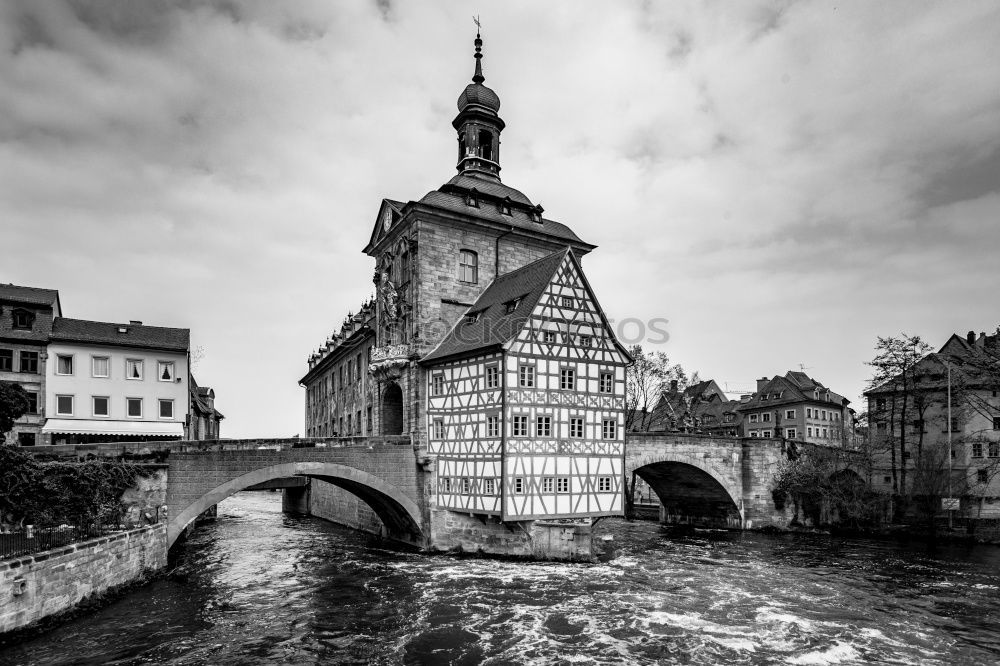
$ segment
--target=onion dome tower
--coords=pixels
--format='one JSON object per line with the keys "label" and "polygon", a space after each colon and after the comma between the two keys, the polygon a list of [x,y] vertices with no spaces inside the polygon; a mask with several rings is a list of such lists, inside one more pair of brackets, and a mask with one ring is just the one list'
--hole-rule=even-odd
{"label": "onion dome tower", "polygon": [[457,102],[459,112],[452,124],[458,133],[458,158],[457,169],[460,175],[476,176],[499,182],[500,165],[499,160],[500,134],[506,125],[498,114],[500,106],[500,99],[494,91],[482,84],[485,80],[482,70],[482,40],[478,30],[475,42],[475,72],[471,82],[460,95]]}

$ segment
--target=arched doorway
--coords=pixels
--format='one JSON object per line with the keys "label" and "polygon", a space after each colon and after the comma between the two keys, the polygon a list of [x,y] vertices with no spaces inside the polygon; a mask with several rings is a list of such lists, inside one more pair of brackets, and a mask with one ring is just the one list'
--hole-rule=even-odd
{"label": "arched doorway", "polygon": [[384,391],[382,397],[381,420],[381,435],[399,435],[403,434],[403,397],[401,388],[397,383],[393,382],[388,385]]}

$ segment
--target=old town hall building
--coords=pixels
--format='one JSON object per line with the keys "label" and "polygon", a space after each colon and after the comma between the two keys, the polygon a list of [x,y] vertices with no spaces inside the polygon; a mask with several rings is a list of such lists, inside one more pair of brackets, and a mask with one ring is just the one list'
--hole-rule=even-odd
{"label": "old town hall building", "polygon": [[625,368],[631,359],[616,338],[583,272],[580,259],[596,247],[580,239],[568,226],[544,217],[542,207],[500,180],[501,134],[505,127],[497,94],[483,84],[481,40],[477,34],[473,82],[462,91],[453,125],[457,133],[457,175],[416,201],[382,200],[365,252],[375,260],[376,299],[360,307],[309,360],[309,370],[300,382],[306,389],[306,435],[312,437],[407,437],[437,464],[434,500],[438,508],[511,521],[541,518],[582,518],[622,514]]}

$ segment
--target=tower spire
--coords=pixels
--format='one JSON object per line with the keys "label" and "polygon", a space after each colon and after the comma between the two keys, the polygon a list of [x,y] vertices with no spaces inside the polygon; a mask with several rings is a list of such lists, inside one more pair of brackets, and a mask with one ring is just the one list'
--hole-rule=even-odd
{"label": "tower spire", "polygon": [[481,27],[478,17],[473,17],[477,27],[475,42],[475,71],[471,81],[458,98],[458,115],[451,124],[458,132],[458,160],[457,169],[460,174],[474,176],[499,181],[500,166],[499,162],[500,134],[505,124],[499,116],[500,100],[495,92],[483,84],[485,80],[482,69],[482,48]]}
{"label": "tower spire", "polygon": [[480,35],[481,27],[480,21],[478,16],[474,17],[474,21],[477,27],[477,34],[474,42],[475,46],[475,72],[472,78],[474,83],[481,84],[486,80],[482,72],[482,55],[481,51],[483,42]]}

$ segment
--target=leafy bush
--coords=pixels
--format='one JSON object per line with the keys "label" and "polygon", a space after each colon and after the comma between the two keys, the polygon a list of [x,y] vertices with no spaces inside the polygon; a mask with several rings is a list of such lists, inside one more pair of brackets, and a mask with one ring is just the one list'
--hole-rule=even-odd
{"label": "leafy bush", "polygon": [[4,524],[34,524],[39,526],[68,524],[84,528],[96,525],[119,524],[126,511],[121,499],[124,492],[135,484],[137,477],[149,475],[143,468],[123,461],[99,460],[80,462],[39,462],[29,455],[12,447],[0,446],[0,518]]}

